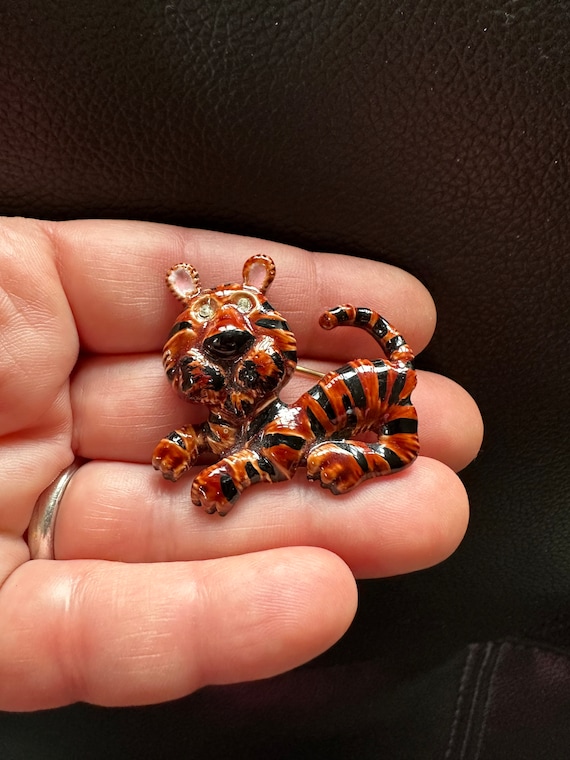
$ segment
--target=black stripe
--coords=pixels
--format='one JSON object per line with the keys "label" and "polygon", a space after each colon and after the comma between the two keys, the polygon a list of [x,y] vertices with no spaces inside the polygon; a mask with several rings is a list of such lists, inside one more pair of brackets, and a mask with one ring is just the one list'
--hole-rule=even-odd
{"label": "black stripe", "polygon": [[248,461],[245,466],[246,472],[251,484],[259,482],[261,477],[259,472],[256,469],[251,462]]}
{"label": "black stripe", "polygon": [[277,433],[275,434],[269,434],[264,436],[261,443],[264,448],[271,448],[278,445],[284,445],[294,450],[298,451],[302,449],[306,442],[304,438],[300,436]]}
{"label": "black stripe", "polygon": [[269,329],[281,329],[285,331],[289,331],[289,327],[286,321],[280,319],[270,318],[263,318],[256,320],[255,324],[261,327]]}
{"label": "black stripe", "polygon": [[356,314],[354,322],[355,325],[365,325],[369,324],[372,318],[373,313],[371,309],[363,307],[356,308]]}
{"label": "black stripe", "polygon": [[342,372],[342,377],[347,387],[350,392],[355,405],[359,409],[363,409],[366,407],[367,403],[366,395],[357,371],[355,368],[350,367],[346,373]]}
{"label": "black stripe", "polygon": [[407,375],[403,372],[399,372],[393,384],[390,395],[389,402],[387,402],[391,405],[396,405],[400,399],[401,394],[405,384]]}
{"label": "black stripe", "polygon": [[369,470],[369,466],[365,456],[362,450],[358,445],[347,442],[335,442],[335,445],[351,454],[358,464],[363,473],[367,473]]}
{"label": "black stripe", "polygon": [[165,439],[171,441],[181,448],[185,450],[187,449],[184,439],[175,431],[172,431]]}
{"label": "black stripe", "polygon": [[306,411],[310,426],[315,438],[319,439],[325,436],[326,432],[325,429],[319,421],[310,407],[306,407]]}
{"label": "black stripe", "polygon": [[336,415],[332,406],[324,390],[320,385],[317,385],[308,391],[308,394],[317,401],[317,402],[325,412],[330,421],[333,422],[336,420]]}
{"label": "black stripe", "polygon": [[413,434],[417,433],[418,426],[418,422],[416,419],[406,418],[399,418],[388,421],[383,427],[383,433],[386,435],[391,435],[403,433],[408,433]]}
{"label": "black stripe", "polygon": [[339,323],[347,322],[349,320],[349,316],[346,310],[343,306],[338,306],[329,310],[329,313],[336,318]]}
{"label": "black stripe", "polygon": [[250,424],[247,433],[248,437],[252,437],[264,427],[271,420],[275,418],[280,410],[285,405],[278,398],[257,414]]}
{"label": "black stripe", "polygon": [[219,442],[221,441],[219,434],[212,426],[213,425],[209,422],[208,421],[207,426],[208,436],[211,437],[214,441]]}
{"label": "black stripe", "polygon": [[380,339],[384,338],[387,332],[388,328],[388,323],[380,315],[377,320],[372,329],[373,334],[376,338]]}
{"label": "black stripe", "polygon": [[375,367],[377,371],[376,375],[378,382],[378,397],[380,402],[384,402],[386,396],[387,388],[387,381],[388,369],[387,365],[381,362],[375,363]]}
{"label": "black stripe", "polygon": [[232,478],[228,474],[223,474],[220,478],[220,484],[222,492],[226,500],[231,504],[235,502],[239,496],[239,492]]}
{"label": "black stripe", "polygon": [[211,383],[210,387],[215,391],[219,391],[224,387],[225,383],[225,377],[215,366],[204,365],[202,368],[203,374],[209,376]]}
{"label": "black stripe", "polygon": [[297,352],[294,350],[283,351],[282,353],[284,358],[288,361],[295,363],[297,363]]}
{"label": "black stripe", "polygon": [[260,455],[258,458],[258,463],[259,469],[266,473],[270,476],[272,480],[276,481],[276,471],[272,463],[265,457]]}
{"label": "black stripe", "polygon": [[405,462],[391,449],[387,446],[383,445],[372,445],[371,448],[375,450],[387,463],[393,471],[400,469],[405,466]]}
{"label": "black stripe", "polygon": [[187,321],[183,321],[174,325],[168,334],[167,341],[180,331],[188,329],[194,331],[194,327],[192,323]]}
{"label": "black stripe", "polygon": [[397,349],[406,344],[405,339],[401,335],[397,335],[387,342],[385,348],[386,352],[390,355]]}
{"label": "black stripe", "polygon": [[281,354],[276,352],[271,353],[271,358],[274,364],[277,368],[281,375],[284,371],[284,360]]}
{"label": "black stripe", "polygon": [[271,304],[266,300],[259,304],[258,310],[261,312],[266,313],[270,313],[275,311]]}
{"label": "black stripe", "polygon": [[400,469],[407,464],[390,448],[384,445],[382,454],[384,458],[390,466],[392,470]]}
{"label": "black stripe", "polygon": [[186,374],[182,373],[182,381],[180,385],[181,390],[185,393],[189,391],[193,386],[195,382],[194,376],[190,374]]}

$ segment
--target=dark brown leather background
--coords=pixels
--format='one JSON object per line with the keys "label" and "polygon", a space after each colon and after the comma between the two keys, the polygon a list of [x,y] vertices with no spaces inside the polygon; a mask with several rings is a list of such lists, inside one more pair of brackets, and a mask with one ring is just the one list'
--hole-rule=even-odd
{"label": "dark brown leather background", "polygon": [[[0,5],[0,212],[54,218],[127,217],[214,228],[387,261],[409,270],[430,288],[440,313],[437,334],[419,365],[452,376],[474,395],[485,418],[486,436],[481,456],[463,475],[473,504],[471,526],[461,549],[442,566],[411,576],[362,584],[360,609],[353,628],[335,648],[304,670],[269,683],[204,692],[176,705],[114,712],[80,706],[37,716],[1,716],[0,737],[7,736],[4,757],[61,757],[100,757],[125,757],[125,749],[138,747],[136,757],[258,757],[262,747],[278,757],[297,757],[304,746],[312,757],[420,757],[495,757],[490,740],[471,756],[451,733],[456,692],[469,643],[529,637],[566,655],[570,646],[569,359],[568,354],[570,226],[568,128],[570,93],[570,3],[544,0],[502,2],[434,0],[411,2],[359,0],[274,2],[223,0],[96,0],[4,0]],[[538,728],[536,753],[528,755],[528,735],[511,757],[567,757],[567,746],[545,748]],[[310,727],[292,706],[303,693]],[[570,714],[567,690],[557,699],[560,715]],[[507,720],[517,743],[516,715]],[[555,737],[561,718],[547,732]],[[272,720],[260,705],[271,705]],[[528,691],[540,688],[527,678]]]}

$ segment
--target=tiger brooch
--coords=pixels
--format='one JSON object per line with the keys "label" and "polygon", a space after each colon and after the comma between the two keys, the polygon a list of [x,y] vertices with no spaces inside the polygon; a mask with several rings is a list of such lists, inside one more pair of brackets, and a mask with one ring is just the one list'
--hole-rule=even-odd
{"label": "tiger brooch", "polygon": [[209,451],[219,459],[199,472],[192,483],[191,501],[209,513],[227,514],[246,488],[260,482],[273,483],[291,479],[299,466],[306,465],[307,477],[336,494],[344,494],[370,477],[395,473],[413,462],[418,454],[417,415],[410,398],[416,383],[412,351],[402,336],[373,309],[341,305],[324,312],[318,323],[327,331],[338,326],[354,326],[365,330],[377,341],[386,358],[373,360],[357,359],[325,375],[293,404],[283,403],[278,394],[291,377],[297,366],[296,340],[283,316],[270,305],[264,296],[275,276],[275,264],[268,255],[253,255],[243,265],[243,282],[223,285],[215,289],[202,289],[197,271],[189,264],[178,264],[168,271],[167,284],[174,295],[186,305],[167,337],[163,355],[164,371],[174,390],[187,401],[206,405],[210,417],[200,426],[184,425],[165,436],[155,448],[151,463],[167,480],[176,481],[193,466],[201,453]]}

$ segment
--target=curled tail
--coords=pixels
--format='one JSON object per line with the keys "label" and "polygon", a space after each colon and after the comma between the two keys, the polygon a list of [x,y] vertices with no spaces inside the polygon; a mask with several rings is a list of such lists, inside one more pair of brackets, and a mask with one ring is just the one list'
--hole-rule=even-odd
{"label": "curled tail", "polygon": [[[388,358],[373,361],[358,359],[327,375],[300,399],[306,411],[308,423],[315,437],[306,459],[308,479],[320,481],[321,485],[335,493],[345,493],[370,477],[398,472],[416,459],[419,449],[417,413],[411,401],[411,394],[416,384],[416,376],[413,367],[413,352],[405,340],[386,320],[371,309],[342,305],[325,312],[320,319],[320,326],[329,330],[339,325],[361,327],[374,337]],[[359,436],[371,433],[377,436],[376,441],[362,440]]]}
{"label": "curled tail", "polygon": [[408,367],[413,367],[414,355],[410,347],[400,333],[396,330],[381,316],[371,309],[363,307],[356,307],[347,304],[335,307],[325,312],[320,318],[319,323],[324,329],[329,330],[339,326],[353,326],[363,328],[374,338],[390,361],[396,363],[401,363]]}

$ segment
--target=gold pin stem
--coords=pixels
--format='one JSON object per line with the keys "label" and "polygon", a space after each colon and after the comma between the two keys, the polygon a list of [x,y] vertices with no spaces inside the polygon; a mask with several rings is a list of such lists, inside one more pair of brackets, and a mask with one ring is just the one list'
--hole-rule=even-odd
{"label": "gold pin stem", "polygon": [[296,365],[295,371],[306,375],[315,377],[320,379],[325,376],[325,373],[319,371],[314,369],[308,368],[300,365]]}

